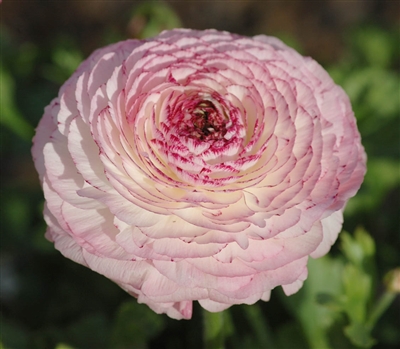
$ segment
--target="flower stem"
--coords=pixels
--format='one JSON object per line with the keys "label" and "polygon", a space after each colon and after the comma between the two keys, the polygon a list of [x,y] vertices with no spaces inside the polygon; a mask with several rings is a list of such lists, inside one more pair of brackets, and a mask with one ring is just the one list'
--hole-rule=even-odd
{"label": "flower stem", "polygon": [[204,349],[224,349],[225,347],[224,343],[225,337],[224,325],[225,323],[224,319],[225,315],[224,312],[211,313],[205,310],[203,312],[203,331]]}
{"label": "flower stem", "polygon": [[371,313],[367,322],[367,328],[372,329],[378,320],[389,307],[391,303],[392,303],[396,296],[396,293],[388,291],[386,291],[379,299],[372,309]]}

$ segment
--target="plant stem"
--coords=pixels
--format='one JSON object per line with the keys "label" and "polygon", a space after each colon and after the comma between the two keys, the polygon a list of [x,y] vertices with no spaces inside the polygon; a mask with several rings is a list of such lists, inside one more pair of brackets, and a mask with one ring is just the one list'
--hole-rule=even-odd
{"label": "plant stem", "polygon": [[379,299],[372,309],[371,313],[367,322],[367,328],[372,329],[378,320],[388,308],[395,298],[397,294],[393,292],[386,291]]}
{"label": "plant stem", "polygon": [[225,323],[224,319],[225,315],[224,312],[211,313],[205,310],[203,312],[203,331],[204,349],[223,349],[226,347],[224,346],[225,334],[224,327]]}

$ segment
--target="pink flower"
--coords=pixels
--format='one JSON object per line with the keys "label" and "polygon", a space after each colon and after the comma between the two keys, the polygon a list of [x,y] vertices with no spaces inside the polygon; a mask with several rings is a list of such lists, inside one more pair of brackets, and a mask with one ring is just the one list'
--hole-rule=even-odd
{"label": "pink flower", "polygon": [[336,239],[342,225],[342,212],[346,203],[357,191],[363,179],[366,159],[348,97],[313,59],[302,56],[274,37],[260,36],[249,38],[213,30],[201,31],[179,29],[165,32],[149,40],[128,40],[95,51],[62,87],[57,98],[46,108],[34,139],[33,157],[42,182],[46,201],[44,214],[48,227],[46,236],[63,255],[111,279],[132,295],[158,313],[166,313],[173,318],[191,318],[193,299],[210,311],[220,311],[234,304],[251,304],[261,299],[267,301],[273,288],[281,285],[287,295],[297,292],[307,276],[307,259],[324,255]]}

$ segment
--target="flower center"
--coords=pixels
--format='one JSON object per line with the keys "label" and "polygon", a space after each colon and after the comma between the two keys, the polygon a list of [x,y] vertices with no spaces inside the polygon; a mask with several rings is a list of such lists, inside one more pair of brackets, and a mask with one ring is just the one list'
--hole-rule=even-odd
{"label": "flower center", "polygon": [[227,125],[228,119],[223,110],[219,110],[211,100],[202,100],[199,102],[189,107],[185,110],[183,119],[179,126],[179,135],[197,139],[203,141],[215,140],[222,139],[227,132]]}

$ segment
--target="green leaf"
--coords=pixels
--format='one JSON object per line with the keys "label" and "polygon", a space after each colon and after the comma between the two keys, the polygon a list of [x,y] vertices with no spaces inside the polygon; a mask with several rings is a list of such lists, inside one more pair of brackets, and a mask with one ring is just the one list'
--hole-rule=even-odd
{"label": "green leaf", "polygon": [[341,248],[346,258],[352,263],[357,266],[361,267],[363,262],[364,257],[364,253],[361,245],[356,242],[350,234],[344,231],[340,234],[340,236]]}
{"label": "green leaf", "polygon": [[370,317],[370,310],[373,297],[373,293],[375,280],[375,243],[370,235],[363,228],[357,228],[353,237],[344,231],[341,235],[341,247],[343,252],[349,261],[346,265],[343,271],[343,278],[344,294],[343,301],[344,305],[343,310],[346,313],[350,323],[344,330],[345,334],[354,345],[365,348],[370,347],[375,343],[371,336],[372,324]]}
{"label": "green leaf", "polygon": [[361,269],[351,264],[347,264],[343,271],[343,280],[344,292],[346,299],[344,309],[348,316],[351,322],[362,323],[366,322],[367,318],[367,308],[372,292],[372,278]]}
{"label": "green leaf", "polygon": [[370,335],[370,332],[368,328],[364,325],[356,322],[357,323],[353,323],[345,328],[344,331],[346,335],[351,341],[353,344],[359,347],[364,348],[369,348],[373,346],[376,342]]}
{"label": "green leaf", "polygon": [[346,232],[342,232],[340,236],[342,250],[347,259],[359,270],[361,274],[364,274],[368,276],[372,279],[374,275],[376,267],[374,259],[376,250],[374,241],[367,231],[361,227],[358,227],[354,234],[354,238]]}
{"label": "green leaf", "polygon": [[289,311],[292,312],[299,321],[303,329],[311,348],[317,349],[324,348],[330,348],[328,334],[328,330],[341,314],[335,309],[323,306],[316,301],[319,294],[328,294],[332,297],[338,298],[342,293],[342,276],[343,264],[340,259],[334,259],[328,256],[326,256],[315,260],[310,258],[308,265],[308,277],[300,291],[293,296],[281,298],[286,304]]}
{"label": "green leaf", "polygon": [[363,252],[364,258],[365,259],[373,258],[375,254],[376,249],[375,247],[375,243],[371,236],[370,236],[366,230],[361,227],[358,227],[355,232],[354,235],[355,235],[355,239],[361,248]]}
{"label": "green leaf", "polygon": [[366,231],[359,227],[354,234],[354,239],[348,232],[342,232],[340,236],[342,250],[347,259],[351,262],[345,265],[343,272],[343,281],[344,293],[346,301],[344,309],[348,316],[351,322],[360,323],[365,323],[367,316],[367,308],[372,296],[373,280],[373,268],[371,265],[375,252],[375,243]]}

